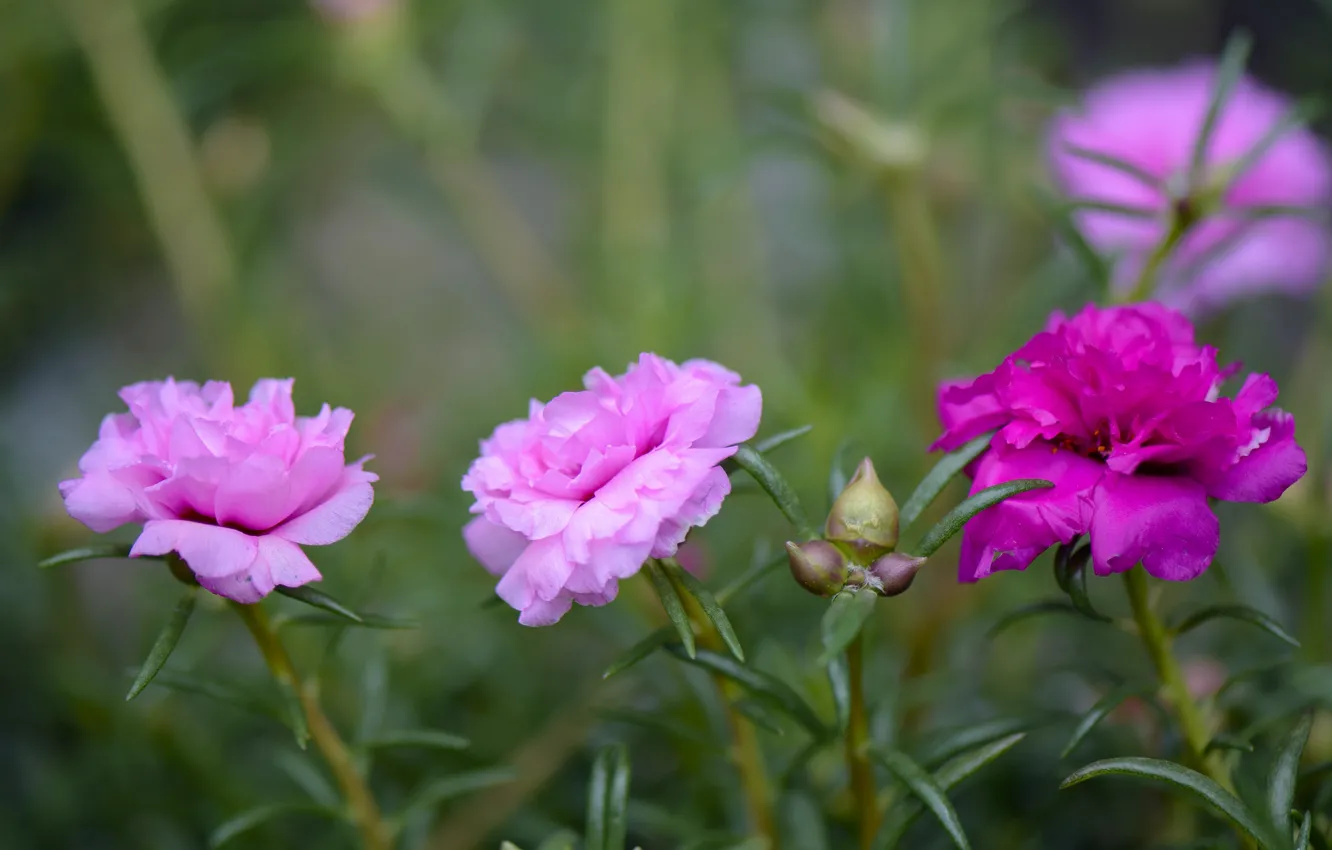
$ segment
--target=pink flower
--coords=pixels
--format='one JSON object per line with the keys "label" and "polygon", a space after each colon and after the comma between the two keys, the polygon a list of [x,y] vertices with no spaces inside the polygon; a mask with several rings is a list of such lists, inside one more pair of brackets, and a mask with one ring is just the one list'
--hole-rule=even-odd
{"label": "pink flower", "polygon": [[1218,368],[1215,349],[1195,343],[1191,323],[1176,311],[1150,303],[1102,309],[1090,305],[1072,319],[1055,312],[1043,333],[1039,333],[992,372],[972,380],[943,384],[937,404],[945,431],[932,448],[951,450],[992,429],[1000,429],[973,467],[973,492],[1014,479],[1046,479],[1056,486],[1019,495],[975,516],[964,529],[959,573],[962,581],[973,581],[1001,569],[1023,569],[1049,546],[1089,533],[1095,572],[1102,575],[1129,570],[1139,562],[1156,577],[1172,580],[1193,579],[1207,567],[1217,550],[1219,527],[1207,499],[1249,502],[1272,502],[1306,472],[1305,453],[1295,442],[1293,417],[1270,407],[1277,398],[1277,385],[1268,375],[1250,375],[1234,398],[1220,397],[1220,386],[1238,367]]}
{"label": "pink flower", "polygon": [[[1104,253],[1121,257],[1115,268],[1116,282],[1125,289],[1136,279],[1149,252],[1164,238],[1176,204],[1186,203],[1205,217],[1190,227],[1161,271],[1157,297],[1168,304],[1196,315],[1264,290],[1306,296],[1322,283],[1328,266],[1328,231],[1321,222],[1296,215],[1271,216],[1248,222],[1236,211],[1255,206],[1324,207],[1332,196],[1332,167],[1326,149],[1308,129],[1287,131],[1230,186],[1213,216],[1198,204],[1201,197],[1222,187],[1228,169],[1256,146],[1290,108],[1286,98],[1243,76],[1222,108],[1208,146],[1200,186],[1188,186],[1190,163],[1217,74],[1214,65],[1191,64],[1172,70],[1134,72],[1115,77],[1089,91],[1080,110],[1065,112],[1055,120],[1049,136],[1050,158],[1055,179],[1069,197],[1156,210],[1154,219],[1133,218],[1111,212],[1083,211],[1075,214],[1076,224],[1090,243]],[[1132,163],[1157,179],[1163,188],[1154,188],[1123,172],[1070,153],[1070,144]]]}
{"label": "pink flower", "polygon": [[59,487],[70,515],[98,533],[129,523],[144,523],[130,556],[178,554],[208,591],[244,603],[254,603],[280,585],[294,588],[322,577],[299,545],[325,545],[344,538],[364,517],[372,504],[375,475],[361,469],[365,459],[349,465],[344,460],[344,440],[354,415],[349,409],[324,407],[315,417],[296,417],[291,396],[293,380],[264,379],[255,384],[248,403],[236,408],[230,384],[212,381],[202,386],[169,378],[164,382],[145,382],[126,387],[119,393],[131,412],[106,416],[97,440],[79,461],[82,477],[62,482]]}
{"label": "pink flower", "polygon": [[755,385],[741,386],[737,375],[714,363],[695,359],[680,366],[647,352],[623,376],[613,377],[597,367],[584,376],[586,390],[561,394],[545,405],[532,400],[528,418],[500,425],[481,445],[481,454],[463,478],[462,487],[477,497],[472,512],[480,514],[463,529],[468,549],[491,572],[501,576],[496,593],[517,610],[524,625],[547,625],[558,621],[574,603],[600,606],[615,598],[619,580],[634,575],[648,558],[673,556],[691,527],[700,526],[717,513],[730,488],[728,476],[718,465],[735,453],[737,445],[755,435],[761,414],[761,393]]}

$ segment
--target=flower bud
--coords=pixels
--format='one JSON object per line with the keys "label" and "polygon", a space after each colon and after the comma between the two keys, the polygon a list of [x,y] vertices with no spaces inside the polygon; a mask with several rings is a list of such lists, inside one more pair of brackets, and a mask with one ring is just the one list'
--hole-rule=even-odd
{"label": "flower bud", "polygon": [[917,573],[927,559],[900,553],[889,553],[877,559],[868,571],[872,580],[870,584],[881,596],[896,596],[907,590],[912,583]]}
{"label": "flower bud", "polygon": [[865,458],[857,469],[855,474],[835,501],[825,526],[825,538],[847,544],[857,562],[866,563],[894,548],[898,540],[898,507],[892,496],[881,484],[869,458]]}
{"label": "flower bud", "polygon": [[805,589],[817,595],[828,597],[842,590],[847,580],[848,570],[844,557],[837,547],[823,540],[812,540],[799,544],[791,542],[786,543],[792,576]]}

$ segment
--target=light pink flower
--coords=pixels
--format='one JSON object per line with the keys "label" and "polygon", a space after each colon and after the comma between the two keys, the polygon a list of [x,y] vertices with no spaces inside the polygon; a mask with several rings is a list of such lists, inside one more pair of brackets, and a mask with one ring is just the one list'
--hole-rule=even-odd
{"label": "light pink flower", "polygon": [[[1187,187],[1191,159],[1213,89],[1216,67],[1196,62],[1176,69],[1132,72],[1115,77],[1089,90],[1080,109],[1063,112],[1054,122],[1049,135],[1049,154],[1055,179],[1070,198],[1151,209],[1158,213],[1153,219],[1133,218],[1109,212],[1080,211],[1073,218],[1086,239],[1104,254],[1118,256],[1114,276],[1121,287],[1129,287],[1169,225],[1171,209],[1182,195],[1221,185],[1227,170],[1254,147],[1291,108],[1288,99],[1243,76],[1222,108],[1207,150],[1201,187]],[[1162,270],[1157,298],[1194,316],[1264,290],[1306,296],[1323,282],[1328,266],[1329,235],[1323,222],[1297,215],[1283,215],[1247,222],[1235,210],[1254,206],[1293,206],[1323,208],[1332,196],[1332,168],[1327,151],[1313,133],[1303,128],[1284,133],[1229,189],[1221,200],[1222,210],[1192,226]],[[1071,144],[1134,164],[1159,180],[1168,190],[1153,188],[1127,174],[1068,152]]]}
{"label": "light pink flower", "polygon": [[519,612],[524,625],[547,625],[558,621],[573,603],[601,606],[615,598],[619,580],[635,574],[648,557],[671,557],[692,527],[701,525],[717,513],[731,485],[720,463],[735,453],[737,445],[755,435],[761,414],[761,391],[715,363],[695,359],[681,366],[646,352],[623,376],[613,377],[597,367],[585,375],[586,390],[561,394],[545,405],[532,400],[528,418],[500,425],[481,445],[482,453],[463,478],[462,487],[477,497],[472,511],[480,515],[463,529],[469,550],[491,572],[502,576],[496,591]]}
{"label": "light pink flower", "polygon": [[375,475],[361,469],[365,459],[346,465],[343,442],[353,418],[351,410],[324,405],[317,417],[296,417],[291,395],[293,380],[264,379],[255,384],[248,403],[236,408],[230,384],[211,381],[203,386],[170,379],[127,386],[119,393],[131,412],[106,416],[97,440],[79,461],[82,476],[59,485],[69,514],[98,533],[129,523],[145,524],[130,556],[179,554],[205,589],[242,603],[254,603],[280,585],[294,588],[322,577],[299,545],[325,545],[344,538],[364,517],[372,504]]}

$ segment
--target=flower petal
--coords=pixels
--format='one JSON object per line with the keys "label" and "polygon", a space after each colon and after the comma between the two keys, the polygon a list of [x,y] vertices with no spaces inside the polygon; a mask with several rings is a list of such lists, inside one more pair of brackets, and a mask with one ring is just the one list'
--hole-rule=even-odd
{"label": "flower petal", "polygon": [[329,498],[309,511],[286,522],[272,530],[272,534],[298,544],[309,545],[327,545],[344,538],[363,520],[373,503],[374,495],[371,483],[379,479],[376,474],[362,470],[359,462],[346,467],[340,486]]}
{"label": "flower petal", "polygon": [[1229,501],[1252,502],[1271,502],[1278,498],[1307,471],[1307,460],[1304,450],[1294,441],[1294,420],[1292,415],[1278,409],[1253,417],[1253,426],[1268,431],[1266,438],[1260,445],[1228,470],[1207,484],[1208,496]]}
{"label": "flower petal", "polygon": [[258,573],[261,567],[269,574],[274,584],[289,587],[296,587],[322,579],[321,573],[299,546],[279,537],[268,535],[258,539],[258,554],[253,571]]}
{"label": "flower petal", "polygon": [[1127,571],[1140,562],[1149,573],[1161,579],[1176,581],[1193,579],[1204,571],[1215,555],[1219,542],[1219,523],[1208,505],[1206,491],[1200,483],[1184,477],[1125,475],[1108,472],[1094,492],[1094,509],[1090,529],[1093,560],[1097,575]]}
{"label": "flower petal", "polygon": [[463,528],[464,539],[470,553],[492,574],[503,575],[514,563],[528,545],[528,540],[522,535],[505,527],[492,522],[484,516],[477,516]]}
{"label": "flower petal", "polygon": [[159,556],[175,551],[184,561],[199,578],[228,576],[250,568],[258,554],[257,539],[236,530],[184,520],[154,520],[148,522],[131,549],[130,556]]}

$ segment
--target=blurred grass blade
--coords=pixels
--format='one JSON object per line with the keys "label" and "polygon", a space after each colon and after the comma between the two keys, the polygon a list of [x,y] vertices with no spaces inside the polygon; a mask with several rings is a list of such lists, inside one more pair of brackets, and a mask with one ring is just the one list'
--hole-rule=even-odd
{"label": "blurred grass blade", "polygon": [[1090,545],[1085,545],[1065,557],[1056,559],[1056,581],[1064,589],[1076,611],[1091,620],[1102,622],[1111,622],[1111,618],[1102,614],[1095,609],[1090,600],[1086,583],[1087,566],[1091,557]]}
{"label": "blurred grass blade", "polygon": [[[281,626],[312,626],[349,627],[388,630],[408,630],[420,628],[420,623],[409,619],[371,614],[359,614],[360,621],[351,621],[344,617],[320,612],[291,615],[280,619]],[[274,617],[276,624],[279,617]]]}
{"label": "blurred grass blade", "polygon": [[1016,736],[1020,738],[1034,725],[1031,721],[1019,718],[998,718],[968,726],[944,731],[935,736],[928,744],[921,749],[917,757],[918,762],[928,768],[935,768],[971,750],[981,751],[996,741]]}
{"label": "blurred grass blade", "polygon": [[1235,85],[1244,73],[1251,47],[1252,41],[1247,31],[1238,28],[1232,33],[1225,46],[1218,65],[1210,97],[1198,135],[1195,140],[1190,160],[1189,177],[1189,187],[1193,191],[1200,187],[1207,161],[1207,156],[1218,121]]}
{"label": "blurred grass blade", "polygon": [[1189,792],[1250,837],[1266,850],[1280,850],[1272,842],[1267,829],[1240,800],[1211,779],[1193,770],[1171,762],[1143,757],[1126,757],[1097,761],[1078,769],[1061,783],[1061,790],[1094,778],[1111,775],[1124,775],[1149,780]]}
{"label": "blurred grass blade", "polygon": [[839,654],[827,662],[827,673],[839,731],[844,731],[849,721],[850,705],[851,700],[850,691],[849,670],[845,655]]}
{"label": "blurred grass blade", "polygon": [[128,544],[102,544],[68,550],[49,557],[39,562],[37,567],[45,569],[79,561],[102,558],[128,558],[132,547]]}
{"label": "blurred grass blade", "polygon": [[1069,601],[1055,599],[1037,601],[1020,607],[1009,612],[1000,618],[987,632],[987,639],[993,639],[1012,626],[1022,621],[1046,614],[1066,614],[1075,615],[1080,614]]}
{"label": "blurred grass blade", "polygon": [[1070,212],[1094,212],[1120,216],[1125,218],[1151,220],[1159,219],[1163,214],[1161,210],[1152,208],[1113,203],[1089,198],[1078,198],[1065,201],[1065,208]]}
{"label": "blurred grass blade", "polygon": [[[1018,744],[1026,737],[1026,732],[1015,732],[989,741],[985,744],[969,751],[958,754],[933,773],[934,781],[942,791],[949,791]],[[899,800],[887,813],[874,844],[875,850],[888,850],[896,847],[907,830],[925,810],[923,803],[914,797]]]}
{"label": "blurred grass blade", "polygon": [[692,625],[675,585],[667,576],[661,563],[651,559],[646,566],[646,571],[652,585],[687,654],[692,658],[696,654],[695,639]]}
{"label": "blurred grass blade", "polygon": [[781,554],[769,560],[756,562],[742,574],[723,587],[716,595],[719,604],[725,605],[738,595],[772,573],[789,564],[789,559],[784,549]]}
{"label": "blurred grass blade", "polygon": [[611,778],[613,756],[610,748],[602,748],[594,760],[588,786],[583,850],[608,850],[607,837],[607,811]]}
{"label": "blurred grass blade", "polygon": [[179,599],[170,618],[157,637],[125,698],[127,702],[141,693],[160,671],[174,650],[195,608],[197,597],[197,587],[189,587]]}
{"label": "blurred grass blade", "polygon": [[875,747],[871,751],[875,758],[903,782],[922,803],[934,814],[959,850],[970,850],[970,846],[957,814],[937,780],[901,751],[887,748]]}
{"label": "blurred grass blade", "polygon": [[820,808],[810,794],[792,790],[782,795],[778,812],[783,834],[787,844],[795,850],[829,850],[827,834],[827,826]]}
{"label": "blurred grass blade", "polygon": [[1151,694],[1154,689],[1132,686],[1125,686],[1113,690],[1103,696],[1082,716],[1060,754],[1060,758],[1066,758],[1074,751],[1099,723],[1125,701],[1133,697],[1138,697]]}
{"label": "blurred grass blade", "polygon": [[1270,616],[1252,607],[1236,604],[1220,604],[1203,608],[1184,618],[1173,630],[1177,634],[1183,634],[1211,620],[1221,618],[1234,619],[1257,627],[1295,648],[1300,648],[1300,642]]}
{"label": "blurred grass blade", "polygon": [[827,727],[805,700],[783,681],[739,663],[727,656],[701,649],[693,660],[684,654],[678,646],[671,646],[670,651],[680,658],[736,682],[752,695],[792,718],[817,738],[825,738],[828,733]]}
{"label": "blurred grass blade", "polygon": [[731,459],[757,481],[792,525],[802,534],[808,536],[813,535],[808,519],[796,493],[783,476],[756,450],[747,444],[741,444]]}
{"label": "blurred grass blade", "polygon": [[1288,135],[1305,127],[1323,111],[1322,103],[1314,99],[1305,99],[1298,102],[1267,130],[1265,134],[1228,169],[1228,188],[1250,171],[1256,164],[1264,158],[1279,141]]}
{"label": "blurred grass blade", "polygon": [[569,832],[561,832],[546,838],[537,848],[537,850],[576,850],[578,838],[578,836]]}
{"label": "blurred grass blade", "polygon": [[1207,744],[1204,752],[1210,752],[1216,750],[1234,750],[1242,752],[1254,752],[1254,747],[1252,743],[1236,736],[1218,732]]}
{"label": "blurred grass blade", "polygon": [[932,528],[912,551],[918,557],[930,557],[974,516],[1008,498],[1036,489],[1047,489],[1054,486],[1051,482],[1037,479],[1020,479],[993,486],[980,491],[960,503]]}
{"label": "blurred grass blade", "polygon": [[605,843],[607,850],[624,850],[627,836],[627,817],[631,773],[627,747],[623,744],[616,744],[610,748],[611,752],[610,758],[612,771],[607,792]]}
{"label": "blurred grass blade", "polygon": [[911,526],[915,521],[943,491],[952,479],[988,448],[995,432],[991,431],[970,441],[960,448],[943,456],[919,484],[899,511],[899,527],[904,530]]}
{"label": "blurred grass blade", "polygon": [[336,808],[341,805],[341,798],[338,791],[318,765],[303,753],[283,749],[273,757],[272,763],[312,800],[317,804],[330,808]]}
{"label": "blurred grass blade", "polygon": [[810,432],[813,428],[812,423],[785,431],[759,441],[754,448],[761,454],[766,454]]}
{"label": "blurred grass blade", "polygon": [[1133,179],[1143,185],[1151,189],[1160,190],[1164,188],[1164,184],[1162,180],[1136,164],[1112,155],[1093,150],[1070,143],[1066,143],[1062,146],[1066,152],[1075,157],[1109,168]]}
{"label": "blurred grass blade", "polygon": [[219,848],[236,838],[279,817],[291,814],[316,814],[335,820],[342,820],[342,815],[337,810],[325,806],[308,803],[275,803],[257,806],[238,814],[217,827],[209,836],[208,843],[209,848]]}
{"label": "blurred grass blade", "polygon": [[1105,257],[1090,244],[1068,211],[1056,200],[1043,193],[1037,193],[1035,197],[1037,205],[1041,207],[1057,234],[1067,245],[1084,268],[1096,289],[1100,291],[1107,287],[1110,279],[1110,264]]}
{"label": "blurred grass blade", "polygon": [[662,626],[632,646],[609,666],[603,674],[603,679],[607,679],[633,666],[658,649],[667,645],[670,641],[673,629],[669,626]]}
{"label": "blurred grass blade", "polygon": [[418,815],[428,813],[437,806],[447,801],[466,794],[515,781],[516,775],[512,769],[505,767],[492,767],[459,773],[428,782],[414,792],[410,800],[399,815],[399,820],[405,822]]}
{"label": "blurred grass blade", "polygon": [[823,650],[819,663],[826,666],[833,658],[841,655],[860,633],[866,621],[873,611],[878,594],[867,589],[859,591],[843,590],[833,597],[821,620],[821,631]]}
{"label": "blurred grass blade", "polygon": [[737,659],[744,661],[743,650],[726,613],[711,592],[694,576],[672,559],[661,562],[662,571],[674,586],[676,591],[691,596],[715,627],[719,635],[728,648]]}
{"label": "blurred grass blade", "polygon": [[283,719],[281,714],[274,709],[270,702],[233,687],[178,671],[163,669],[153,678],[156,685],[174,690],[178,692],[204,696],[279,722]]}
{"label": "blurred grass blade", "polygon": [[277,586],[276,591],[282,595],[335,615],[356,624],[363,624],[365,620],[361,616],[332,597],[308,585],[296,587]]}
{"label": "blurred grass blade", "polygon": [[1311,811],[1305,811],[1303,815],[1300,828],[1295,841],[1295,850],[1309,850],[1311,837],[1312,821]]}
{"label": "blurred grass blade", "polygon": [[735,703],[734,708],[756,726],[776,736],[783,736],[785,731],[761,701],[746,699]]}
{"label": "blurred grass blade", "polygon": [[1290,813],[1293,805],[1301,758],[1312,727],[1313,715],[1310,711],[1303,716],[1279,749],[1268,774],[1267,787],[1268,814],[1272,824],[1278,835],[1289,835]]}
{"label": "blurred grass blade", "polygon": [[360,747],[378,749],[404,747],[452,750],[462,750],[471,747],[470,741],[464,737],[436,730],[424,729],[411,729],[389,732],[360,742]]}
{"label": "blurred grass blade", "polygon": [[846,487],[849,481],[849,476],[846,470],[846,462],[850,452],[852,444],[850,440],[844,438],[838,445],[829,468],[828,483],[828,501],[830,506]]}

